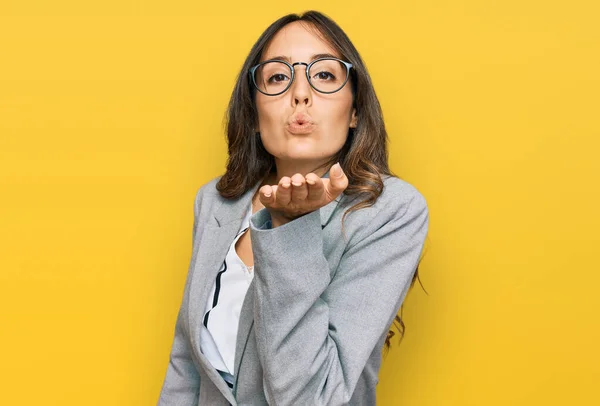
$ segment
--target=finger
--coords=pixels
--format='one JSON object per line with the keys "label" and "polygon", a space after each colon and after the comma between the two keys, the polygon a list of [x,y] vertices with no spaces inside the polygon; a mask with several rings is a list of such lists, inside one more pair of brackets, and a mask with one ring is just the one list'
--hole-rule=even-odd
{"label": "finger", "polygon": [[305,177],[308,189],[307,200],[312,201],[317,201],[322,200],[324,193],[324,184],[321,178],[317,175],[313,173],[309,173]]}
{"label": "finger", "polygon": [[305,179],[300,173],[293,175],[291,179],[292,187],[291,202],[295,204],[302,204],[306,199],[308,192]]}
{"label": "finger", "polygon": [[275,191],[273,187],[269,185],[264,185],[266,186],[261,187],[259,191],[259,200],[263,206],[268,207],[274,206],[273,205],[275,201]]}
{"label": "finger", "polygon": [[337,198],[337,196],[343,192],[347,187],[349,182],[347,177],[343,171],[340,164],[337,163],[331,167],[330,174],[330,180],[329,184],[325,186],[325,190],[328,195],[333,199]]}
{"label": "finger", "polygon": [[276,204],[281,207],[285,207],[289,205],[291,198],[291,178],[285,176],[280,179],[277,190],[276,196]]}

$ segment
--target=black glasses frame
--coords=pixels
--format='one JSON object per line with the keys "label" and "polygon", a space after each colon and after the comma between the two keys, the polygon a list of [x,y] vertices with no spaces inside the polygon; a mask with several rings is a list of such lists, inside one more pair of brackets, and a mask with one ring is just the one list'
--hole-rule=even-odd
{"label": "black glasses frame", "polygon": [[[326,57],[317,59],[309,63],[301,62],[296,62],[292,64],[283,60],[270,60],[264,61],[250,68],[249,71],[250,80],[255,88],[260,92],[268,96],[276,96],[284,93],[290,88],[295,78],[295,71],[294,67],[297,65],[304,65],[306,77],[311,87],[317,92],[325,94],[330,94],[340,91],[346,84],[350,77],[350,71],[353,66],[351,63],[332,57]],[[322,91],[318,89],[312,84],[309,73],[311,66],[316,63],[325,60],[335,60],[346,66],[346,78],[343,84],[337,89],[333,91]],[[280,92],[273,94],[261,91],[255,80],[255,71],[261,66],[271,62],[279,62],[283,63],[289,67],[291,72],[291,79],[285,89]]]}

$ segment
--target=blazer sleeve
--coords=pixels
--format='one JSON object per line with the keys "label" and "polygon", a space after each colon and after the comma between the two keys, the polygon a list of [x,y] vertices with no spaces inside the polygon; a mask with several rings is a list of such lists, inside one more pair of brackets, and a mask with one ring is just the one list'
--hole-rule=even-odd
{"label": "blazer sleeve", "polygon": [[[184,317],[189,295],[189,284],[191,280],[192,269],[190,268],[187,277],[183,297],[176,321],[173,341],[165,379],[163,384],[158,403],[159,406],[178,406],[197,405],[200,383],[200,377],[191,357],[190,341],[186,323],[184,323]],[[192,240],[192,250],[194,250],[198,226],[199,206],[203,189],[201,187],[196,194],[194,205],[194,220]]]}
{"label": "blazer sleeve", "polygon": [[254,255],[255,275],[254,317],[259,359],[263,368],[263,384],[266,397],[270,404],[285,405],[343,405],[350,401],[359,378],[371,354],[384,333],[386,333],[408,290],[421,254],[428,227],[429,216],[426,201],[415,188],[413,193],[390,197],[365,219],[352,235],[332,279],[329,264],[324,255],[322,231],[319,209],[273,229],[268,211],[264,208],[251,217],[252,246]]}

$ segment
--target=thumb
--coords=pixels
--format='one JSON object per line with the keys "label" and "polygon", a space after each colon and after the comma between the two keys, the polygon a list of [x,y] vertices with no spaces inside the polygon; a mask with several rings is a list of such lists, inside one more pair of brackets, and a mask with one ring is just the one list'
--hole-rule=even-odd
{"label": "thumb", "polygon": [[347,188],[349,181],[347,177],[343,171],[339,162],[331,166],[330,173],[330,181],[327,187],[329,195],[335,198]]}

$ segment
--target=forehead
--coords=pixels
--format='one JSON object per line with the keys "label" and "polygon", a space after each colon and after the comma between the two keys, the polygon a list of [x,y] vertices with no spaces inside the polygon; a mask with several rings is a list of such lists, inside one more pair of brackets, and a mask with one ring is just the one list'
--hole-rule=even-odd
{"label": "forehead", "polygon": [[308,62],[314,55],[321,54],[330,54],[340,58],[340,53],[325,39],[321,35],[316,28],[308,23],[296,21],[285,26],[277,32],[265,48],[262,54],[261,61],[271,59],[275,57],[286,57],[294,62],[299,61]]}

